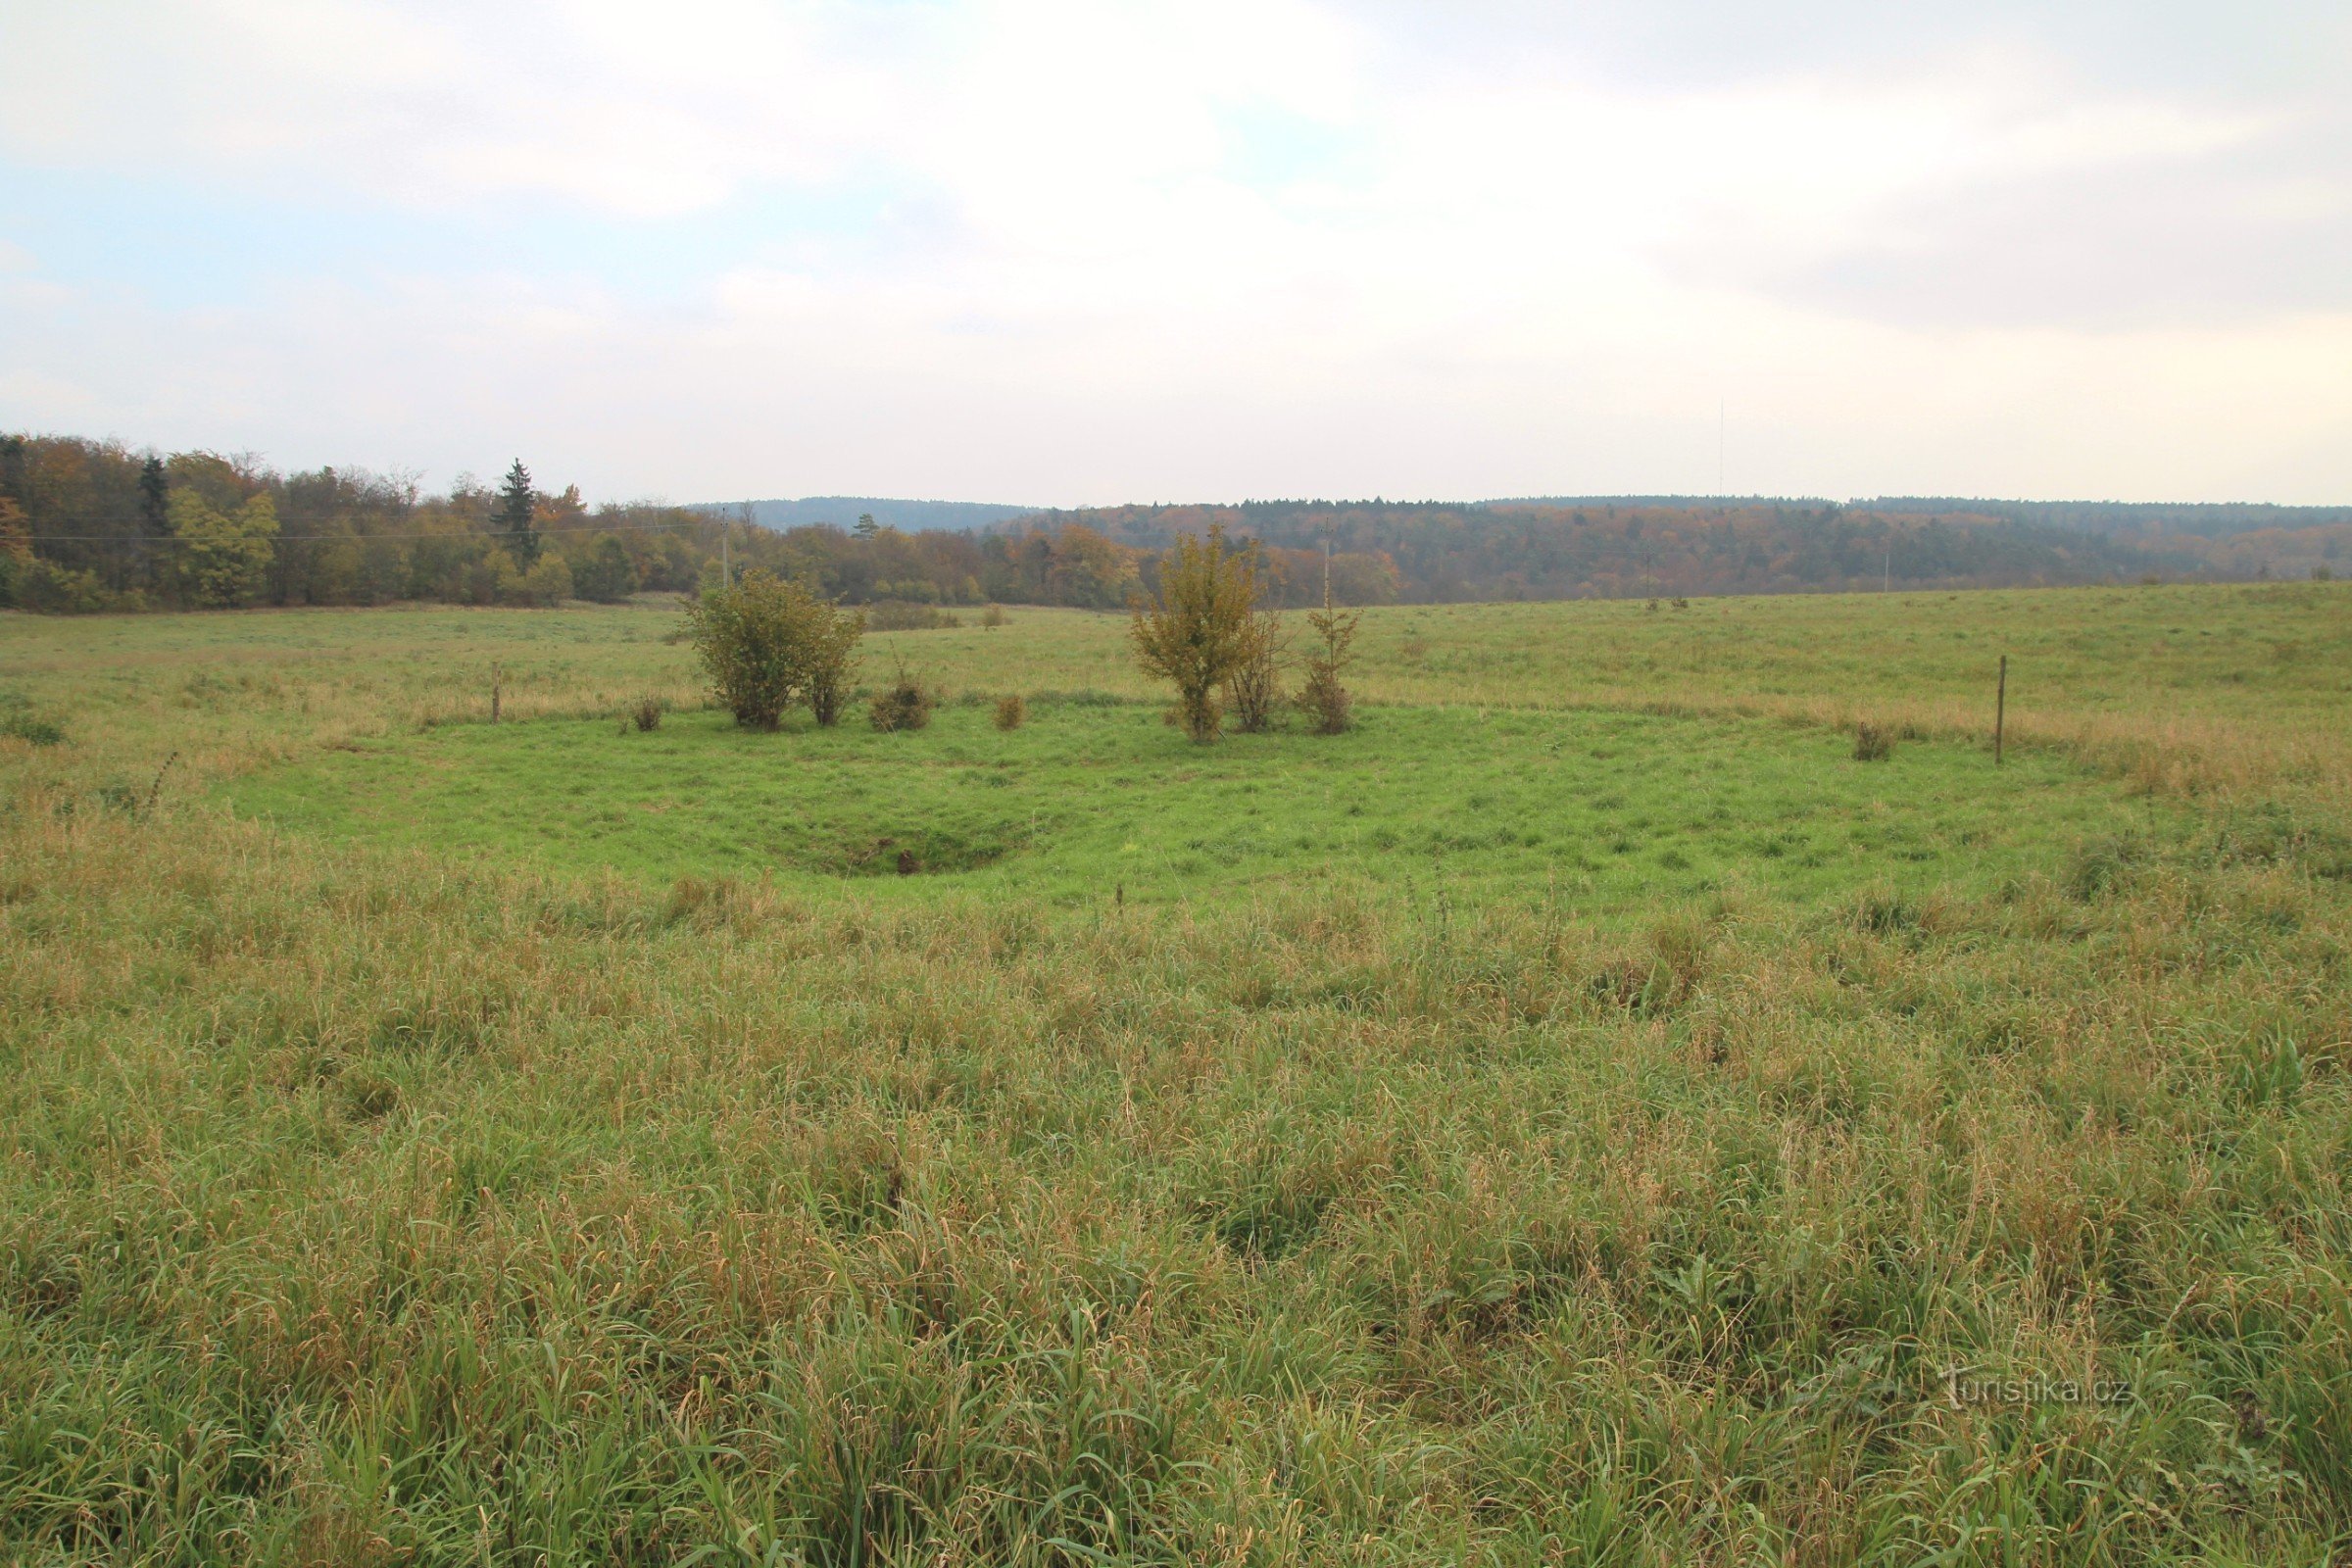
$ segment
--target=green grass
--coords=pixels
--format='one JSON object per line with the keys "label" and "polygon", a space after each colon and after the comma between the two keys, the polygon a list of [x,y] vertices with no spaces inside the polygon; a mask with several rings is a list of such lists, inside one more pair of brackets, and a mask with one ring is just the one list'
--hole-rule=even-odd
{"label": "green grass", "polygon": [[1814,903],[1873,882],[1915,892],[1941,885],[1980,890],[2059,863],[2077,843],[2142,833],[2168,816],[2057,754],[2027,754],[1996,769],[1987,751],[1945,744],[1902,744],[1888,762],[1856,762],[1850,736],[1761,720],[1598,712],[1366,709],[1358,731],[1336,740],[1290,731],[1197,747],[1147,705],[1038,702],[1025,728],[1001,733],[978,704],[947,708],[925,731],[884,735],[858,724],[766,735],[738,731],[716,712],[675,714],[652,734],[594,719],[466,725],[396,734],[243,779],[229,792],[238,808],[291,827],[586,873],[609,868],[665,884],[681,876],[753,875],[800,892],[867,881],[901,901],[934,897],[935,885],[1054,904],[1237,897],[1349,878],[1483,898],[1547,899],[1599,915],[1738,888]]}
{"label": "green grass", "polygon": [[[2352,808],[2352,583],[1701,599],[1682,612],[1624,602],[1388,608],[1367,612],[1352,683],[1369,702],[1424,708],[1603,708],[1788,716],[1840,728],[1867,717],[1979,743],[1989,733],[1996,658],[2011,657],[2010,736],[2024,746],[2055,745],[2159,789],[2320,796],[2331,809]],[[0,665],[10,683],[76,734],[89,760],[117,754],[133,773],[164,735],[181,748],[191,782],[312,753],[318,744],[487,713],[492,664],[504,665],[509,714],[610,714],[649,689],[693,706],[704,700],[672,608],[517,612],[414,607],[374,612],[304,611],[175,616],[0,619]],[[1016,609],[1007,626],[870,636],[869,676],[903,656],[917,675],[961,693],[1086,691],[1155,699],[1125,654],[1123,616]],[[99,730],[72,723],[66,705],[105,715]]]}
{"label": "green grass", "polygon": [[[2338,1564],[2352,1548],[2352,590],[2335,587],[2041,593],[1393,610],[1367,618],[1363,732],[1190,746],[1161,725],[1108,617],[1016,612],[1011,626],[878,639],[956,697],[1099,691],[1135,702],[1048,701],[1010,737],[955,700],[926,732],[737,735],[701,710],[623,736],[615,718],[640,693],[701,701],[670,612],[342,612],[51,621],[0,615],[0,683],[63,741],[0,735],[0,1560],[38,1563],[716,1563]],[[843,847],[929,831],[967,851],[1018,826],[1005,854],[970,868],[849,874]],[[1985,753],[1991,657],[2013,655],[2010,763]],[[1917,730],[1883,765],[1850,760],[1855,718]],[[484,724],[494,661],[510,724]]]}

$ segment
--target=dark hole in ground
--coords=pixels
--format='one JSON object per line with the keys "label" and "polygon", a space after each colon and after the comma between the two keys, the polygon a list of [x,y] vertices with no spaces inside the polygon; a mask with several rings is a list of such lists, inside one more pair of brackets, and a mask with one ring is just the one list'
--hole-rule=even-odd
{"label": "dark hole in ground", "polygon": [[850,877],[955,873],[989,865],[1022,847],[1013,835],[982,832],[967,838],[951,829],[924,828],[826,845],[809,846],[790,858],[806,869],[831,875]]}

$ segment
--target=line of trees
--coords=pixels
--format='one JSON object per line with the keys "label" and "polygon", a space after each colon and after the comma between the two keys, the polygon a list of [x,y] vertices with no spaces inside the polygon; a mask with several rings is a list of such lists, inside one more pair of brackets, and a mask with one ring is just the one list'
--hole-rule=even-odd
{"label": "line of trees", "polygon": [[56,612],[268,605],[367,605],[408,600],[541,606],[574,598],[616,601],[642,591],[692,591],[719,553],[719,525],[698,512],[647,504],[587,508],[574,487],[553,494],[538,490],[518,461],[496,490],[463,478],[447,495],[423,496],[412,478],[330,467],[283,474],[250,458],[199,452],[163,455],[81,438],[0,434],[0,605]]}
{"label": "line of trees", "polygon": [[715,508],[584,504],[575,486],[549,493],[516,462],[495,488],[463,477],[446,495],[422,495],[412,478],[330,467],[283,474],[253,459],[194,451],[168,456],[76,437],[0,434],[0,606],[54,612],[269,605],[364,605],[405,600],[519,605],[620,600],[641,592],[693,593],[719,576],[722,554],[843,604],[957,607],[999,603],[1121,610],[1135,594],[1157,594],[1163,558],[1179,539],[1217,530],[1253,554],[1269,608],[1306,608],[1322,603],[1327,547],[1331,600],[1338,605],[1841,590],[1880,586],[1970,587],[2198,577],[2215,580],[2334,575],[2352,566],[2352,522],[2228,535],[2101,536],[2022,518],[1805,505],[1689,502],[1449,504],[1261,502],[1228,507],[1128,507],[1036,514],[976,532],[820,524],[767,530]]}
{"label": "line of trees", "polygon": [[[720,576],[722,560],[807,585],[822,598],[852,605],[979,606],[994,603],[1121,610],[1135,592],[1155,587],[1160,548],[1118,543],[1080,521],[1055,519],[985,533],[813,524],[780,531],[749,525],[725,512],[644,503],[587,508],[575,487],[543,491],[518,460],[495,488],[463,477],[446,495],[422,495],[413,478],[343,468],[280,472],[250,457],[134,451],[118,442],[16,433],[0,435],[0,606],[55,612],[258,606],[366,605],[414,600],[481,605],[551,605],[574,598],[612,603],[641,592],[694,593]],[[1341,552],[1333,561],[1334,591],[1344,604],[1388,603],[1403,586],[1394,563],[1379,553]],[[1304,604],[1321,557],[1308,549],[1265,552],[1270,589],[1281,603]]]}
{"label": "line of trees", "polygon": [[[1036,519],[1001,524],[984,532],[904,531],[862,520],[851,530],[823,524],[794,527],[760,540],[761,564],[813,583],[829,596],[855,605],[896,601],[952,606],[992,603],[1051,605],[1102,610],[1121,610],[1137,592],[1155,592],[1162,559],[1179,533],[1204,534],[1208,524],[1147,538],[1116,540],[1079,515],[1042,514]],[[1320,602],[1323,556],[1311,540],[1299,548],[1261,547],[1258,553],[1269,603],[1298,608]],[[1405,587],[1396,563],[1381,551],[1345,550],[1332,558],[1334,595],[1344,604],[1394,603]]]}

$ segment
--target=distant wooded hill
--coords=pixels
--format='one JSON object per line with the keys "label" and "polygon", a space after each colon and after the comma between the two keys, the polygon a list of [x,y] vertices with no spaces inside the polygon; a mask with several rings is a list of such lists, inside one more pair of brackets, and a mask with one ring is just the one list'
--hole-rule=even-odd
{"label": "distant wooded hill", "polygon": [[2154,532],[2132,538],[1968,511],[1784,502],[1721,502],[1680,498],[1630,498],[1585,502],[1398,503],[1264,502],[1226,507],[1131,507],[1047,513],[998,525],[994,531],[1023,535],[1076,529],[1146,554],[1214,525],[1285,553],[1311,553],[1328,537],[1335,552],[1393,564],[1396,598],[1409,602],[1822,591],[1881,586],[1963,587],[2131,581],[2148,577],[2246,578],[2331,575],[2352,557],[2352,518],[2305,528],[2250,529],[2219,539],[2199,534]]}
{"label": "distant wooded hill", "polygon": [[2145,536],[2185,535],[2216,539],[2255,531],[2296,531],[2352,522],[2352,506],[2285,506],[2264,503],[2141,503],[2072,501],[2028,501],[1976,498],[1885,496],[1841,504],[1816,497],[1719,497],[1613,495],[1525,497],[1484,502],[1494,508],[1526,507],[1586,510],[1607,506],[1705,511],[1762,507],[1807,510],[1841,506],[1853,512],[2001,518],[2105,535]]}
{"label": "distant wooded hill", "polygon": [[2291,532],[2352,524],[2352,507],[2299,507],[2265,504],[2167,504],[2096,502],[2040,502],[1901,497],[1877,499],[1856,505],[1885,513],[1974,514],[2113,536],[2192,536],[2219,540],[2257,532]]}

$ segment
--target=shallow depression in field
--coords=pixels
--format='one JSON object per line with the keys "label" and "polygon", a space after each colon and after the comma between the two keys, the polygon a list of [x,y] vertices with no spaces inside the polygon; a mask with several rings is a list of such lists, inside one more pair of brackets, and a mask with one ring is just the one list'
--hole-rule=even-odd
{"label": "shallow depression in field", "polygon": [[1976,886],[2057,866],[2082,842],[2136,831],[2157,808],[2068,760],[2028,753],[1997,768],[1981,748],[1905,741],[1886,761],[1857,761],[1850,735],[1769,720],[1581,711],[1375,708],[1348,736],[1232,735],[1211,748],[1193,745],[1146,704],[1038,701],[1024,728],[1000,732],[981,702],[946,705],[927,730],[894,734],[795,723],[776,735],[739,731],[717,712],[673,713],[656,732],[619,731],[608,718],[455,725],[389,738],[237,781],[229,790],[237,810],[293,828],[572,871],[610,870],[654,880],[721,873],[904,898],[948,886],[1060,901],[1196,899],[1274,884],[1348,877],[1477,896],[1557,898],[1600,912],[1738,887],[1810,902],[1866,884]]}

